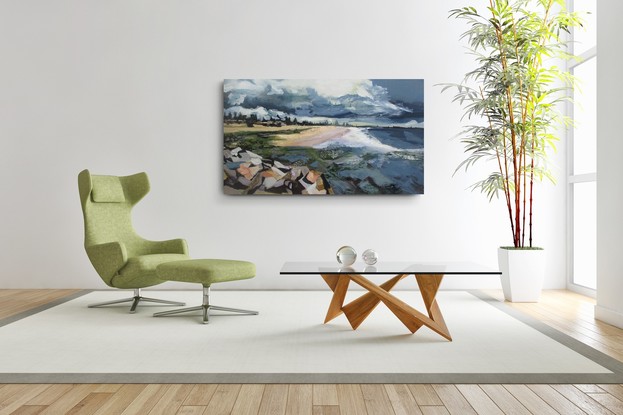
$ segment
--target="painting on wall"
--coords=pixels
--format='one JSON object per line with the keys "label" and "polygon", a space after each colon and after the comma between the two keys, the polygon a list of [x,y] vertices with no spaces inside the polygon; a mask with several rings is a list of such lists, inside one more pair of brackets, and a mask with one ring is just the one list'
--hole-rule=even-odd
{"label": "painting on wall", "polygon": [[224,193],[236,195],[329,195],[376,194],[424,194],[424,82],[420,79],[297,80],[291,79],[226,79],[224,85]]}

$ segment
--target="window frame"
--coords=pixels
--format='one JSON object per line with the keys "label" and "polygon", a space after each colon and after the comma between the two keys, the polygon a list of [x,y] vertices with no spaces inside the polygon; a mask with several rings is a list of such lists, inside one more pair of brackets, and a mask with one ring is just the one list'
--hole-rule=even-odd
{"label": "window frame", "polygon": [[[597,185],[597,172],[574,174],[574,151],[575,147],[574,136],[574,127],[567,130],[567,145],[566,182],[567,190],[566,194],[567,216],[567,283],[566,285],[568,290],[594,298],[596,297],[596,289],[577,284],[574,279],[574,186],[579,183],[595,182]],[[572,71],[579,66],[597,57],[597,46],[596,44],[578,56],[579,59],[572,59],[566,62],[567,70]],[[566,111],[568,116],[574,119],[574,111],[575,105],[572,100],[567,102]],[[573,55],[574,44],[573,42],[575,29],[573,30],[570,37],[570,51]],[[568,0],[568,10],[574,10],[574,0]],[[571,92],[571,98],[574,98],[574,92]]]}

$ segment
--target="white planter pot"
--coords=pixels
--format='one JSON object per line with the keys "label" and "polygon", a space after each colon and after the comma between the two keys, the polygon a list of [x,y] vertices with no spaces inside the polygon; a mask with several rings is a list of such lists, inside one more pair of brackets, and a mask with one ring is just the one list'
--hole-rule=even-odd
{"label": "white planter pot", "polygon": [[536,302],[539,300],[543,284],[545,271],[545,250],[520,250],[506,249],[498,248],[498,260],[501,273],[502,271],[501,281],[505,299],[512,302]]}

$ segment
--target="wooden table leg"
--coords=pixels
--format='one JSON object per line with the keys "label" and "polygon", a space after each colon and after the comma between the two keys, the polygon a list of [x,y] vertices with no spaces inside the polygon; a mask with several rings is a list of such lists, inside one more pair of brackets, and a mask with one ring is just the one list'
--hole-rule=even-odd
{"label": "wooden table leg", "polygon": [[449,331],[437,302],[436,297],[439,287],[443,278],[443,275],[437,274],[419,274],[415,276],[424,302],[429,316],[433,320],[449,335]]}
{"label": "wooden table leg", "polygon": [[[444,275],[434,274],[421,274],[415,275],[427,310],[428,317],[388,292],[402,279],[409,274],[400,274],[378,286],[359,274],[321,274],[324,280],[334,293],[326,315],[325,324],[344,312],[353,329],[357,329],[361,323],[365,320],[378,304],[382,301],[413,334],[423,325],[429,328],[452,342],[450,334],[440,309],[435,298]],[[369,292],[344,306],[343,305],[348,287],[351,280],[366,289]]]}
{"label": "wooden table leg", "polygon": [[342,307],[347,291],[349,285],[350,279],[347,275],[341,275],[323,274],[322,277],[332,290],[334,292],[325,320],[325,324],[341,314],[342,314]]}
{"label": "wooden table leg", "polygon": [[[342,307],[342,310],[349,321],[353,329],[357,329],[359,326],[368,316],[381,301],[381,299],[375,294],[368,292],[355,300]],[[397,283],[409,274],[400,274],[382,284],[380,287],[384,290],[389,292]]]}
{"label": "wooden table leg", "polygon": [[321,274],[322,277],[332,291],[335,291],[335,287],[336,287],[339,276],[338,274]]}
{"label": "wooden table leg", "polygon": [[448,340],[452,340],[446,326],[439,325],[436,321],[420,312],[365,278],[360,275],[350,275],[351,280],[379,297],[413,334],[420,326],[425,325]]}

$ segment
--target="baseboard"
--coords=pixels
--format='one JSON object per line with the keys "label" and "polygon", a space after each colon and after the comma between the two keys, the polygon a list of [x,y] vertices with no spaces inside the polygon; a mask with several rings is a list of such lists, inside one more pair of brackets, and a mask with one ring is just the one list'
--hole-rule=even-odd
{"label": "baseboard", "polygon": [[597,305],[595,307],[595,318],[602,321],[617,327],[623,328],[623,313],[601,306]]}

